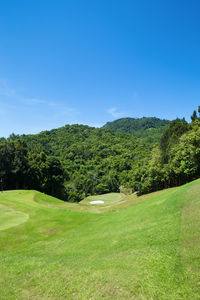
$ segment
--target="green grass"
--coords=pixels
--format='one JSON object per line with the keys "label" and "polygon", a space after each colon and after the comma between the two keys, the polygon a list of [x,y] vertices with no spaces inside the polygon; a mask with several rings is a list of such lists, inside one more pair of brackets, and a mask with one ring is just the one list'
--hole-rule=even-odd
{"label": "green grass", "polygon": [[[110,193],[106,194],[93,196],[90,196],[86,198],[79,203],[82,205],[90,205],[88,206],[95,205],[108,206],[119,203],[125,199],[125,195],[124,194],[116,193]],[[90,203],[94,201],[102,201],[105,203],[97,204],[92,204]]]}
{"label": "green grass", "polygon": [[28,217],[28,215],[18,211],[11,209],[6,206],[0,204],[0,230],[8,229],[9,228],[18,225],[23,222],[27,221]]}
{"label": "green grass", "polygon": [[[0,220],[0,299],[135,299],[174,299],[200,299],[200,179],[184,186],[154,193],[140,197],[134,195],[115,200],[107,194],[107,205],[95,207],[83,203],[79,205],[64,203],[54,198],[35,191],[12,191],[0,193]],[[15,212],[21,216],[18,220]],[[11,217],[7,217],[9,212]]]}

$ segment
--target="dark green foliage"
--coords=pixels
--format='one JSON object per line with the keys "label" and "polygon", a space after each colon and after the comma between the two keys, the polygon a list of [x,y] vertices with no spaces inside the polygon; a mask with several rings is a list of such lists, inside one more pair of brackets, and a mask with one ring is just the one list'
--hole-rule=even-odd
{"label": "dark green foliage", "polygon": [[46,158],[45,165],[44,174],[43,189],[45,193],[49,193],[51,195],[56,196],[61,198],[62,196],[62,185],[64,182],[64,173],[60,162],[57,158],[49,156],[49,157]]}
{"label": "dark green foliage", "polygon": [[[184,119],[181,120],[177,119],[171,122],[169,127],[165,131],[161,137],[160,146],[153,150],[151,160],[146,165],[145,169],[141,173],[141,169],[137,169],[136,173],[139,183],[139,193],[146,193],[160,189],[180,185],[200,177],[200,118],[195,117],[192,123],[188,124]],[[192,116],[196,116],[195,112]]]}
{"label": "dark green foliage", "polygon": [[128,187],[132,185],[132,176],[133,170],[137,167],[138,161],[142,162],[143,158],[148,159],[150,156],[152,146],[141,140],[129,135],[122,133],[117,133],[107,130],[94,128],[82,125],[67,126],[54,130],[46,131],[36,135],[22,136],[28,145],[30,152],[42,151],[47,155],[52,155],[60,160],[63,167],[67,175],[65,177],[65,186],[66,200],[74,202],[82,200],[86,196],[96,194],[100,194],[108,192],[118,192],[121,184]]}
{"label": "dark green foliage", "polygon": [[59,160],[56,158],[47,156],[43,153],[30,152],[24,139],[14,135],[13,135],[8,138],[8,140],[4,139],[0,139],[0,169],[1,189],[36,189],[43,192],[62,198],[64,198],[64,171]]}
{"label": "dark green foliage", "polygon": [[162,159],[164,163],[167,163],[169,156],[170,149],[178,142],[180,136],[184,133],[188,131],[189,127],[188,123],[184,120],[186,119],[177,119],[175,120],[174,120],[170,123],[168,128],[164,131],[162,137],[161,135],[160,146]]}
{"label": "dark green foliage", "polygon": [[193,122],[198,119],[199,121],[200,119],[200,106],[198,106],[198,110],[199,118],[197,115],[197,111],[195,110],[194,109],[192,116],[191,114],[191,118],[192,122]]}
{"label": "dark green foliage", "polygon": [[8,139],[8,141],[4,139],[1,139],[0,144],[0,173],[2,184],[2,189],[7,188],[9,189],[14,188],[18,189],[19,188],[26,188],[28,184],[28,164],[27,147],[25,143],[18,138],[14,138],[12,141],[12,139]]}
{"label": "dark green foliage", "polygon": [[136,137],[142,138],[146,140],[148,142],[155,142],[159,140],[161,135],[170,122],[170,121],[166,120],[162,120],[158,118],[154,117],[144,117],[142,118],[123,118],[116,120],[115,121],[106,123],[103,127],[104,129],[108,129],[113,131],[116,132],[122,132],[130,134]]}
{"label": "dark green foliage", "polygon": [[[87,126],[79,125],[66,126],[49,131],[45,131],[37,135],[24,135],[20,137],[13,135],[9,138],[10,142],[15,143],[20,140],[27,148],[23,158],[28,162],[24,164],[24,172],[22,169],[23,186],[16,181],[16,185],[13,185],[14,178],[10,186],[6,185],[5,188],[21,188],[25,187],[36,189],[72,202],[79,201],[88,195],[99,194],[110,192],[118,192],[121,185],[127,188],[132,188],[139,189],[141,183],[138,174],[138,169],[143,175],[143,170],[151,156],[151,151],[153,147],[152,140],[158,139],[153,129],[158,129],[165,126],[168,122],[153,118],[143,118],[140,122],[136,121],[138,133],[145,130],[151,130],[151,142],[144,138],[139,139],[126,133],[117,132],[117,133],[104,129],[98,129]],[[10,160],[17,165],[18,160],[16,155],[16,159],[12,158]],[[20,179],[19,172],[17,178]],[[7,178],[12,178],[10,174]],[[19,164],[18,169],[21,169]]]}
{"label": "dark green foliage", "polygon": [[[161,189],[182,184],[200,177],[200,119],[193,113],[194,119],[189,125],[184,119],[177,119],[171,122],[154,118],[130,119],[121,119],[111,123],[107,123],[104,128],[99,129],[81,125],[67,125],[58,129],[42,132],[36,135],[18,136],[13,135],[8,139],[0,139],[0,178],[1,188],[7,189],[24,188],[35,189],[71,202],[79,201],[89,195],[101,194],[109,192],[119,192],[119,187],[129,188],[142,194]],[[133,134],[128,134],[120,131],[128,131]],[[105,129],[110,126],[114,131]],[[163,130],[162,137],[158,137]],[[133,135],[143,136],[138,138]]]}
{"label": "dark green foliage", "polygon": [[193,123],[197,118],[197,114],[196,110],[194,110],[192,116],[191,114],[191,119]]}
{"label": "dark green foliage", "polygon": [[[159,139],[161,133],[169,122],[155,118],[151,118],[133,119],[130,118],[118,120],[117,131],[123,132],[114,132],[110,130],[102,129],[96,129],[88,126],[78,125],[66,126],[49,131],[45,131],[37,135],[17,136],[13,135],[3,142],[13,148],[12,155],[9,159],[12,165],[6,164],[9,174],[2,174],[4,182],[7,177],[9,182],[4,183],[5,188],[33,188],[72,202],[81,200],[86,196],[93,194],[100,194],[110,192],[118,192],[120,184],[126,187],[137,187],[141,185],[137,171],[142,170],[150,158],[152,149],[154,145],[152,142]],[[137,136],[144,136],[139,139],[126,133],[133,133],[133,129]],[[18,144],[24,145],[24,148],[17,152]],[[1,170],[6,169],[2,166]],[[2,152],[4,148],[2,144]],[[4,152],[9,152],[8,149]]]}

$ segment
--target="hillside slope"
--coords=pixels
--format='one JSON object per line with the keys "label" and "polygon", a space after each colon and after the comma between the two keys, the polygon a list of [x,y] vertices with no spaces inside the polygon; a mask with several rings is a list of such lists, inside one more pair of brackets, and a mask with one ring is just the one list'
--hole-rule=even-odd
{"label": "hillside slope", "polygon": [[200,272],[199,267],[200,229],[200,179],[183,186],[139,197],[130,196],[130,202],[119,203],[105,211],[99,207],[98,215],[88,208],[77,204],[68,204],[35,191],[12,191],[0,193],[0,204],[10,209],[18,211],[29,216],[26,221],[16,226],[0,231],[0,260],[1,280],[0,291],[1,299],[122,299],[199,299],[199,284]]}
{"label": "hillside slope", "polygon": [[141,118],[122,118],[111,122],[107,122],[102,128],[110,130],[114,132],[122,132],[130,134],[137,137],[145,139],[151,142],[154,142],[159,140],[163,132],[168,125],[169,125],[170,121],[166,120],[162,120],[158,118],[154,117],[145,117]]}
{"label": "hillside slope", "polygon": [[151,153],[152,145],[127,134],[121,133],[115,133],[111,131],[82,125],[67,125],[60,128],[42,132],[36,135],[30,135],[22,136],[22,139],[27,143],[28,147],[31,152],[43,152],[49,156],[53,156],[59,159],[66,173],[65,178],[67,196],[66,200],[75,201],[82,200],[85,196],[110,192],[119,192],[119,185],[130,185],[132,181],[133,175],[139,164],[142,165],[144,160],[149,160]]}

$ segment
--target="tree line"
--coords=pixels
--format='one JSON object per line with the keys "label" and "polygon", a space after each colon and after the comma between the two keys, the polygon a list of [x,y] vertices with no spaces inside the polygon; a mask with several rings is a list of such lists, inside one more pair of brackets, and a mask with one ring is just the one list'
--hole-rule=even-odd
{"label": "tree line", "polygon": [[[152,131],[152,139],[146,139],[145,134],[140,138],[127,133],[117,132],[102,128],[94,128],[82,125],[67,125],[58,129],[42,132],[36,135],[27,135],[17,136],[13,134],[7,139],[0,139],[0,189],[35,189],[57,197],[64,200],[73,202],[78,201],[89,195],[111,192],[118,192],[120,186],[131,188],[141,194],[165,188],[182,184],[199,177],[200,173],[200,108],[198,108],[199,117],[196,111],[191,117],[192,123],[187,123],[184,118],[171,121],[158,138],[158,131]],[[142,123],[145,128],[143,117]],[[147,129],[149,125],[148,119]]]}
{"label": "tree line", "polygon": [[181,185],[200,177],[200,107],[198,107],[198,116],[196,111],[194,111],[191,117],[192,122],[190,123],[186,122],[184,118],[171,121],[169,127],[164,132],[160,140],[159,145],[155,146],[152,151],[151,158],[141,169],[136,171],[135,177],[133,178],[134,186],[140,193],[146,193],[165,188]]}
{"label": "tree line", "polygon": [[23,139],[18,136],[13,135],[6,139],[0,139],[0,176],[1,190],[20,189],[36,189],[43,192],[56,196],[63,198],[63,186],[65,174],[60,162],[57,158],[51,156],[47,156],[44,152],[36,153],[29,151],[28,147],[26,143]]}

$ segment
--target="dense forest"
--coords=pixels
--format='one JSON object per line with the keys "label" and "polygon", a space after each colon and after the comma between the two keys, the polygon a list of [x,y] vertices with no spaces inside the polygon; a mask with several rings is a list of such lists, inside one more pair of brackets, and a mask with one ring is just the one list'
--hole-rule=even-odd
{"label": "dense forest", "polygon": [[147,142],[155,142],[159,141],[161,135],[169,124],[171,122],[168,120],[162,120],[158,118],[154,117],[144,117],[142,118],[123,118],[116,120],[112,122],[108,122],[102,127],[105,129],[111,130],[115,132],[122,132],[130,134],[136,137],[141,138]]}
{"label": "dense forest", "polygon": [[92,194],[99,194],[112,191],[115,192],[119,191],[119,186],[124,185],[131,186],[132,179],[132,170],[138,168],[138,164],[143,164],[143,159],[150,158],[151,152],[153,145],[146,144],[145,142],[127,134],[117,133],[107,130],[81,125],[67,125],[59,129],[43,132],[38,135],[32,135],[20,137],[27,143],[30,153],[44,153],[48,156],[58,158],[65,172],[65,191],[67,199],[71,201],[75,201],[80,200],[86,196]]}
{"label": "dense forest", "polygon": [[120,187],[129,188],[141,194],[185,183],[200,176],[200,119],[194,110],[191,123],[186,122],[185,119],[177,119],[171,122],[154,118],[145,118],[137,119],[127,118],[108,123],[102,128],[94,128],[82,125],[70,125],[33,135],[27,135],[17,136],[13,134],[7,139],[0,138],[0,179],[1,189],[35,189],[71,202],[79,201],[88,195],[110,192],[118,192]]}

